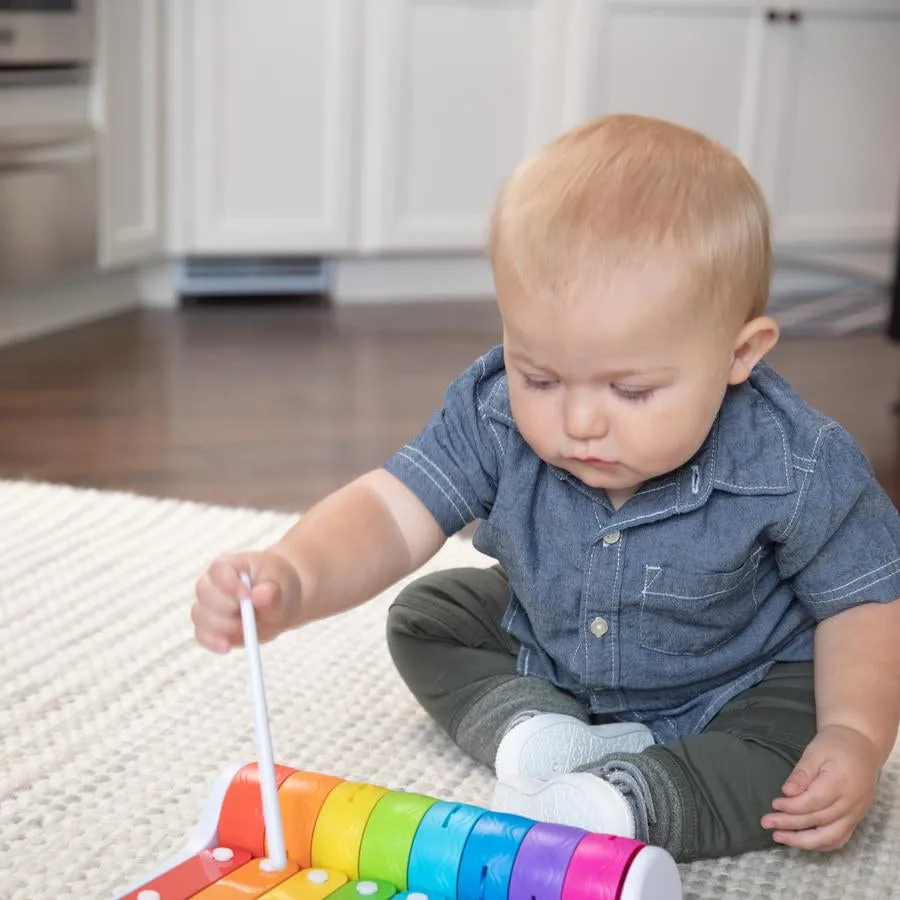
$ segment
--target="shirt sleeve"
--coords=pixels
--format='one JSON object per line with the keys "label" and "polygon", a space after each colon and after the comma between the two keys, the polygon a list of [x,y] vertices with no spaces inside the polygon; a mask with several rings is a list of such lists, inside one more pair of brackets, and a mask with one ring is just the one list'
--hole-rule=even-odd
{"label": "shirt sleeve", "polygon": [[811,470],[777,553],[781,575],[791,580],[796,595],[816,619],[820,620],[860,604],[871,602],[889,602],[900,598],[900,516],[890,499],[880,487],[864,455],[850,435],[840,426],[830,425],[820,435],[812,460],[801,461],[800,465]]}
{"label": "shirt sleeve", "polygon": [[486,518],[492,507],[496,493],[503,450],[503,426],[487,414],[486,404],[491,391],[503,388],[505,376],[499,349],[495,349],[474,363],[447,388],[442,407],[436,411],[419,434],[387,460],[384,467],[413,491],[430,511],[446,534],[450,536],[475,519]]}

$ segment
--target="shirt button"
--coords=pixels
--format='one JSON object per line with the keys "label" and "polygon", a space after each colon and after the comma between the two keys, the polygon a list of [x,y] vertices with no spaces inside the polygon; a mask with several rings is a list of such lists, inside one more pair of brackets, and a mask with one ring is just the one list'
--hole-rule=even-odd
{"label": "shirt button", "polygon": [[590,623],[590,629],[593,635],[597,637],[601,637],[607,633],[609,629],[609,623],[602,617],[597,617]]}
{"label": "shirt button", "polygon": [[614,544],[618,542],[621,536],[621,531],[612,531],[603,536],[603,543],[608,546]]}

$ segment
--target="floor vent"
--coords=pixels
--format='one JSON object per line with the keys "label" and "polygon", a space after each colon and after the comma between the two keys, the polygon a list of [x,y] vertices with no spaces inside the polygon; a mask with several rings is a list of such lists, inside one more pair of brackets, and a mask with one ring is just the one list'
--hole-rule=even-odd
{"label": "floor vent", "polygon": [[332,261],[319,257],[269,256],[197,256],[184,259],[177,268],[176,284],[179,294],[190,296],[243,296],[285,294],[325,294],[331,287]]}

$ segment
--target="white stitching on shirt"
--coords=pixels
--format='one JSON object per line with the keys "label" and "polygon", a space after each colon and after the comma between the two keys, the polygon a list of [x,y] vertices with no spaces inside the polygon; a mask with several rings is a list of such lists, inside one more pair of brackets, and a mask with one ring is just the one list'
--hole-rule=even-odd
{"label": "white stitching on shirt", "polygon": [[783,488],[785,485],[763,485],[755,484],[751,485],[741,484],[737,484],[725,481],[718,478],[716,483],[724,487],[729,487],[741,490],[777,490]]}
{"label": "white stitching on shirt", "polygon": [[849,588],[857,582],[867,577],[890,567],[896,567],[900,562],[900,557],[896,557],[892,561],[860,575],[850,581],[829,590],[807,594],[808,597],[815,597]]}
{"label": "white stitching on shirt", "polygon": [[[816,604],[827,604],[836,602],[864,591],[881,582],[890,578],[900,570],[900,556],[888,563],[861,575],[844,585],[825,591],[806,593],[802,595],[804,599]],[[838,594],[835,592],[842,591],[875,574],[881,572],[886,569],[891,569],[885,575],[876,578]],[[826,596],[834,594],[836,596]]]}
{"label": "white stitching on shirt", "polygon": [[785,541],[799,515],[800,510],[808,494],[819,459],[818,455],[820,442],[824,434],[839,427],[835,421],[822,426],[817,434],[813,449],[813,468],[798,491],[796,503],[790,519],[781,534],[774,539],[778,541]]}
{"label": "white stitching on shirt", "polygon": [[418,454],[423,460],[444,477],[449,487],[456,495],[473,519],[477,516],[469,505],[467,501],[445,471],[429,457],[417,447],[407,445],[407,449]]}
{"label": "white stitching on shirt", "polygon": [[[434,485],[451,505],[456,513],[462,524],[465,525],[467,521],[462,512],[448,493],[420,463],[402,450],[397,453],[397,455],[408,460],[414,466],[422,472]],[[444,476],[446,479],[446,474],[442,472]]]}

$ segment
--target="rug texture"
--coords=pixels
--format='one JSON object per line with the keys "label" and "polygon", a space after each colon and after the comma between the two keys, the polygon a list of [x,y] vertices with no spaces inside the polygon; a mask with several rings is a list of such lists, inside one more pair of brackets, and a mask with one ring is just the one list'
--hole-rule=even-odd
{"label": "rug texture", "polygon": [[[0,542],[5,572],[0,583],[0,700],[3,709],[0,778],[0,899],[45,900],[108,898],[178,850],[195,823],[214,777],[229,763],[255,758],[244,655],[215,656],[195,646],[189,614],[195,579],[214,554],[262,546],[282,535],[292,516],[0,480]],[[489,804],[493,775],[464,757],[422,713],[391,666],[384,639],[385,609],[396,588],[365,606],[264,646],[263,661],[276,760],[290,766],[481,805]],[[785,849],[681,867],[687,899],[786,898],[794,900],[876,900],[900,896],[900,757],[895,753],[884,774],[876,807],[846,850],[830,855],[803,854]],[[463,539],[453,539],[426,568],[491,564]]]}

